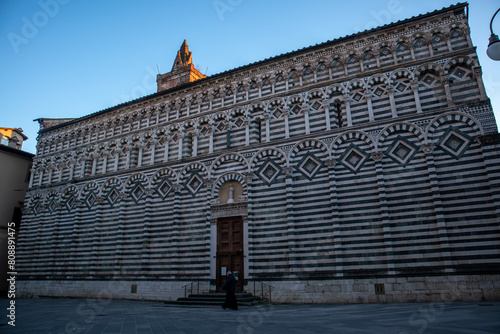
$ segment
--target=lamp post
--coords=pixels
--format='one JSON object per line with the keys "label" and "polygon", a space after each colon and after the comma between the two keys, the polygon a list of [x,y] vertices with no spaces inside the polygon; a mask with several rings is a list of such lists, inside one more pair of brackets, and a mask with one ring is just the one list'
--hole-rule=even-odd
{"label": "lamp post", "polygon": [[493,33],[492,24],[495,17],[500,10],[500,9],[498,9],[493,16],[490,23],[490,27],[491,35],[489,39],[489,44],[486,52],[488,56],[492,59],[497,61],[500,60],[500,41],[498,35],[497,35]]}

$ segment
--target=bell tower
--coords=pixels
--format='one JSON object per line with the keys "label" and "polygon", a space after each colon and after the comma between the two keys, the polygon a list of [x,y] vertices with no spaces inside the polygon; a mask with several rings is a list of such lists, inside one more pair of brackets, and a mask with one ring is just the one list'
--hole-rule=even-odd
{"label": "bell tower", "polygon": [[177,54],[170,72],[163,74],[157,74],[157,91],[160,92],[166,90],[198,80],[207,77],[200,73],[194,66],[192,62],[192,52],[190,52],[186,41],[185,39]]}

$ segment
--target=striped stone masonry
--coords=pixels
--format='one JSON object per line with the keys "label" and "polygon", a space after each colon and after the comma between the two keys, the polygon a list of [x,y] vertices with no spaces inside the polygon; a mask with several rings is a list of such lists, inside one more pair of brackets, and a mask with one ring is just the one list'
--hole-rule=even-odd
{"label": "striped stone masonry", "polygon": [[41,129],[19,237],[19,293],[26,296],[40,295],[173,300],[184,294],[184,285],[199,281],[204,291],[217,289],[220,218],[242,217],[242,279],[247,289],[256,281],[272,285],[273,302],[330,303],[496,300],[500,299],[500,139],[491,105],[484,88],[476,52],[470,39],[464,3],[444,9],[258,62],[122,104],[75,120]]}

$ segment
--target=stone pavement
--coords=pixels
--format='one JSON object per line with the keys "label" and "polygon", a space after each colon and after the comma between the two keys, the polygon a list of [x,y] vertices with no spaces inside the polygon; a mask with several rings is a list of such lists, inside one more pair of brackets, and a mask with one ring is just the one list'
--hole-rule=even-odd
{"label": "stone pavement", "polygon": [[268,305],[256,307],[242,307],[239,311],[223,310],[217,307],[199,308],[175,307],[167,306],[160,302],[55,298],[42,298],[38,299],[16,299],[16,310],[15,327],[8,325],[7,310],[9,299],[0,299],[0,305],[4,314],[0,319],[0,333],[111,333],[121,333],[216,334],[284,333],[291,334],[322,333],[412,334],[417,333],[462,334],[500,334],[500,302],[453,303],[403,304],[310,305]]}

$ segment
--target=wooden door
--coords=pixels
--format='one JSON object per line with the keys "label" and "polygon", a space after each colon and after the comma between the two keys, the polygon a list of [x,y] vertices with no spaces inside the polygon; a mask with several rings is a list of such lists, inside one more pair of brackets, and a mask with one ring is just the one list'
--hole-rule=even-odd
{"label": "wooden door", "polygon": [[230,218],[222,218],[218,219],[217,228],[217,272],[216,276],[217,282],[217,288],[220,289],[224,283],[227,277],[226,272],[231,270],[237,279],[236,289],[237,293],[243,291],[243,281],[244,277],[243,264],[243,222],[242,217],[234,217]]}

